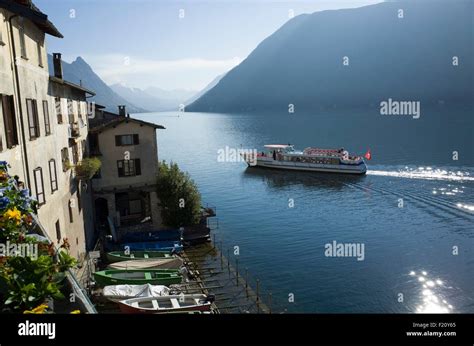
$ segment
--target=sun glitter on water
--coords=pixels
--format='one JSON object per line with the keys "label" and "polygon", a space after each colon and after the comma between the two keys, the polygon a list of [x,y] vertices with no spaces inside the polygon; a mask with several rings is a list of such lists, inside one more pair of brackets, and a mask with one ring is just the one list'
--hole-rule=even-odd
{"label": "sun glitter on water", "polygon": [[449,304],[442,294],[442,290],[446,287],[443,281],[439,278],[431,278],[426,271],[419,271],[421,272],[410,271],[409,275],[417,278],[418,283],[421,285],[420,290],[421,294],[420,295],[418,304],[415,311],[417,313],[453,313],[453,306]]}

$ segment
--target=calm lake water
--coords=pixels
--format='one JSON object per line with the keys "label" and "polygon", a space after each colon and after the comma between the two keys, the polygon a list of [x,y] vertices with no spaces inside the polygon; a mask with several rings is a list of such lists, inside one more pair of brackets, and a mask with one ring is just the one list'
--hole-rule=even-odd
{"label": "calm lake water", "polygon": [[[252,276],[260,279],[264,288],[273,293],[273,302],[278,309],[293,312],[350,313],[377,312],[400,313],[423,312],[474,312],[474,123],[472,112],[443,108],[436,110],[423,110],[419,120],[404,116],[381,116],[375,111],[335,111],[311,114],[219,114],[197,113],[150,113],[133,115],[138,118],[164,125],[167,130],[158,130],[159,159],[177,163],[192,175],[202,194],[203,201],[217,207],[220,228],[214,232],[225,248],[240,246],[240,268],[247,267]],[[291,143],[300,149],[310,146],[345,148],[352,153],[364,154],[369,147],[373,158],[368,163],[368,175],[357,177],[263,170],[248,167],[242,162],[218,162],[218,150],[226,148],[255,148],[261,151],[263,145],[271,143]],[[364,243],[365,257],[361,262],[354,257],[325,257],[325,243]],[[290,294],[294,295],[294,303],[288,302]],[[458,160],[453,160],[453,151],[458,153]],[[290,199],[295,202],[290,208]]]}

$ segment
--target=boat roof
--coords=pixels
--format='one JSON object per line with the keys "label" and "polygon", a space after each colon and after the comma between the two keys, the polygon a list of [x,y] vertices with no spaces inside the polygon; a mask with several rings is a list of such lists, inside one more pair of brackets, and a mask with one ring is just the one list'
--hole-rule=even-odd
{"label": "boat roof", "polygon": [[269,145],[264,145],[265,148],[280,149],[282,149],[292,147],[292,145],[284,144],[267,144]]}

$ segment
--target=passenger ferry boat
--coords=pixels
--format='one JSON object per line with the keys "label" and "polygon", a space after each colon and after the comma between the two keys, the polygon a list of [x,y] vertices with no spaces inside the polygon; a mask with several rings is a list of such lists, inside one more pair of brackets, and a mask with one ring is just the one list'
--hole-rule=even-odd
{"label": "passenger ferry boat", "polygon": [[[365,174],[368,169],[362,156],[351,156],[345,149],[325,149],[308,147],[302,151],[296,151],[292,145],[271,144],[263,146],[267,149],[267,152],[261,152],[256,155],[250,152],[243,152],[242,156],[249,166],[272,168],[278,169],[308,171],[353,174]],[[368,151],[364,158],[370,159],[370,151]]]}

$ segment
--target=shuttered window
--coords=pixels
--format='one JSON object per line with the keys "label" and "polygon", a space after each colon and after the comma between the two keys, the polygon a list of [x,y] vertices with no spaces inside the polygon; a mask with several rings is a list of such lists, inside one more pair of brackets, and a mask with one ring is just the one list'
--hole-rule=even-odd
{"label": "shuttered window", "polygon": [[78,207],[79,213],[82,211],[82,199],[81,188],[80,183],[78,183],[77,192]]}
{"label": "shuttered window", "polygon": [[6,139],[6,147],[11,148],[14,146],[19,144],[18,137],[17,125],[15,117],[13,95],[1,95],[2,107],[4,123]]}
{"label": "shuttered window", "polygon": [[38,166],[33,172],[35,184],[36,197],[38,202],[38,205],[42,205],[45,204],[45,195],[44,190],[43,175],[42,168]]}
{"label": "shuttered window", "polygon": [[123,177],[136,176],[141,175],[141,164],[140,159],[133,159],[129,160],[118,160],[117,162],[118,174],[119,177]]}
{"label": "shuttered window", "polygon": [[57,119],[57,123],[60,124],[64,123],[63,122],[62,108],[61,103],[61,99],[60,97],[56,97],[55,100],[55,107]]}
{"label": "shuttered window", "polygon": [[51,191],[52,193],[57,190],[58,190],[57,178],[56,163],[54,159],[51,159],[49,162],[49,171],[50,177]]}
{"label": "shuttered window", "polygon": [[75,166],[79,161],[79,153],[78,144],[76,143],[75,142],[72,146],[72,151],[73,159],[72,161]]}
{"label": "shuttered window", "polygon": [[74,118],[73,101],[70,99],[67,100],[67,104],[68,120],[69,124],[73,124],[75,120]]}
{"label": "shuttered window", "polygon": [[37,105],[36,100],[28,99],[27,100],[27,108],[28,118],[29,132],[30,140],[37,138],[40,136],[39,122],[38,117]]}
{"label": "shuttered window", "polygon": [[116,146],[121,146],[138,145],[139,143],[139,135],[137,134],[128,134],[124,135],[117,135],[115,136],[115,140]]}
{"label": "shuttered window", "polygon": [[61,240],[61,232],[59,219],[58,219],[55,224],[56,233],[57,243],[59,244]]}
{"label": "shuttered window", "polygon": [[69,219],[70,223],[73,223],[74,222],[73,215],[73,205],[74,201],[71,199],[70,201],[69,199],[68,205]]}
{"label": "shuttered window", "polygon": [[78,118],[82,120],[83,120],[82,117],[82,105],[80,101],[77,101],[77,108]]}
{"label": "shuttered window", "polygon": [[43,101],[43,110],[45,129],[45,134],[47,135],[51,134],[51,130],[49,114],[48,102],[47,101]]}
{"label": "shuttered window", "polygon": [[66,172],[69,168],[70,161],[69,160],[69,153],[68,148],[63,148],[61,151],[61,156],[62,166],[63,172]]}
{"label": "shuttered window", "polygon": [[37,41],[37,46],[38,62],[38,66],[43,67],[43,63],[42,50],[42,45],[40,41]]}
{"label": "shuttered window", "polygon": [[20,18],[19,34],[20,40],[21,57],[27,59],[27,55],[25,37],[25,31],[24,27],[23,18]]}

